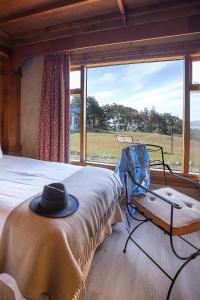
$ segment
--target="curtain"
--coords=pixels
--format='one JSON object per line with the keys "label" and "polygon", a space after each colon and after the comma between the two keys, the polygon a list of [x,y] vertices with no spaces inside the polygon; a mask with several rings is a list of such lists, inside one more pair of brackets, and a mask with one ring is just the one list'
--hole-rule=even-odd
{"label": "curtain", "polygon": [[69,162],[69,146],[70,124],[70,116],[69,107],[70,103],[69,84],[69,69],[70,71],[69,53],[55,53],[51,54],[45,55],[44,60],[44,64],[42,84],[42,90],[40,108],[39,136],[38,141],[38,158],[42,160],[61,162]]}

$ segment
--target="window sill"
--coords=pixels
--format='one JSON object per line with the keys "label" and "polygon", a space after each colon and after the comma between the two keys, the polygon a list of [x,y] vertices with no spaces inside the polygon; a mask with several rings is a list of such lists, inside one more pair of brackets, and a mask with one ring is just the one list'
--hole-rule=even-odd
{"label": "window sill", "polygon": [[[182,187],[195,189],[194,185],[182,181],[177,178],[173,177],[170,173],[166,171],[167,183],[172,186],[177,186]],[[92,166],[105,168],[113,170],[115,170],[115,164],[100,163],[96,162],[87,161],[83,163],[75,161],[70,162],[75,165],[79,165],[84,166],[88,165]],[[151,182],[155,184],[164,184],[164,178],[163,173],[161,170],[151,169]],[[199,176],[198,174],[187,174],[189,175],[184,174],[181,172],[175,171],[175,173],[177,173],[182,176],[198,181],[200,177]],[[198,187],[195,188],[198,189]]]}

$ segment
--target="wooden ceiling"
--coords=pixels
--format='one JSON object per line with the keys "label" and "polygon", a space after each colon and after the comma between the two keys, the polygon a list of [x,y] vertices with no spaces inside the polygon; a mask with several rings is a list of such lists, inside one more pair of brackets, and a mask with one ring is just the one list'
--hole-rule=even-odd
{"label": "wooden ceiling", "polygon": [[175,37],[188,35],[188,39],[194,39],[193,35],[200,39],[200,0],[67,0],[0,0],[0,52],[9,52],[13,55],[19,57],[21,53],[25,56],[43,52],[56,51],[82,48],[142,40],[149,40],[153,38],[161,38],[171,36]]}
{"label": "wooden ceiling", "polygon": [[200,14],[200,1],[194,0],[169,1],[165,0],[67,0],[8,0],[0,0],[0,32],[1,44],[8,46],[14,46],[25,45],[41,41],[51,40],[76,34],[81,34],[88,32],[103,30],[134,24],[138,24],[155,21],[162,19],[171,19],[182,16],[190,16]]}

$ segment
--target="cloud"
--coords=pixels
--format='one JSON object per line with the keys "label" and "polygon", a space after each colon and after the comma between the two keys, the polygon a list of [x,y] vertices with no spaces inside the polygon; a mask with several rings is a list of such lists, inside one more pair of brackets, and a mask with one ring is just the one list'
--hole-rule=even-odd
{"label": "cloud", "polygon": [[88,93],[88,96],[95,96],[95,97],[101,106],[105,104],[111,103],[110,102],[110,100],[114,98],[112,98],[113,96],[114,93],[115,95],[115,90],[106,90],[104,91],[99,91],[94,94],[95,93],[91,94],[93,93]]}
{"label": "cloud", "polygon": [[107,73],[106,73],[101,77],[98,79],[100,82],[104,82],[113,81],[116,77],[113,73],[109,72]]}
{"label": "cloud", "polygon": [[172,65],[172,62],[155,62],[151,63],[139,63],[132,65],[128,65],[128,66],[125,70],[123,78],[123,81],[129,82],[136,81],[140,81],[150,77],[150,75],[156,74],[161,71],[162,71]]}
{"label": "cloud", "polygon": [[153,105],[158,113],[163,113],[168,112],[174,114],[172,115],[177,115],[182,118],[183,111],[182,106],[183,92],[183,88],[181,83],[179,82],[175,82],[174,84],[163,86],[156,88],[133,94],[123,100],[123,103],[125,106],[129,106],[134,108],[138,110],[142,110],[144,107],[151,108]]}
{"label": "cloud", "polygon": [[88,69],[87,78],[88,85],[88,89],[90,93],[94,91],[94,92],[98,89],[102,89],[106,87],[112,87],[113,83],[115,82],[117,78],[117,74],[114,71],[112,72],[108,70],[108,72],[106,71],[108,67],[103,67],[105,68],[100,67],[102,68],[96,68]]}
{"label": "cloud", "polygon": [[167,62],[144,63],[132,64],[97,68],[89,69],[88,74],[88,95],[93,96],[99,101],[100,105],[108,104],[113,102],[121,104],[141,110],[145,107],[151,108],[153,105],[157,111],[161,113],[170,112],[182,118],[183,80],[182,81],[183,68],[182,61],[165,61]]}

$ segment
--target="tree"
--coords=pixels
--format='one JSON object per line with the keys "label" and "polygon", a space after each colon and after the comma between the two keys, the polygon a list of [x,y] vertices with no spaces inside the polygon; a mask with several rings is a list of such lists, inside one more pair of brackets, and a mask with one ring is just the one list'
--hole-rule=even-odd
{"label": "tree", "polygon": [[112,105],[108,104],[103,106],[102,108],[104,112],[104,115],[107,127],[116,131],[124,131],[135,130],[137,127],[138,113],[135,109],[114,103]]}
{"label": "tree", "polygon": [[70,103],[71,107],[72,106],[80,107],[80,96],[79,95],[76,95],[72,96]]}
{"label": "tree", "polygon": [[139,129],[140,131],[144,131],[145,133],[148,132],[149,118],[149,113],[148,108],[144,108],[144,110],[142,111],[140,111],[140,118]]}
{"label": "tree", "polygon": [[[93,97],[89,96],[87,97],[86,108],[87,114],[86,116],[87,128],[92,130],[93,129],[98,128],[102,128],[102,130],[105,126],[104,118],[104,114],[102,108],[100,107],[98,101]],[[71,105],[73,106],[80,107],[80,96],[73,96],[71,101]]]}
{"label": "tree", "polygon": [[87,108],[87,128],[90,129],[100,128],[104,127],[104,113],[102,108],[100,107],[98,102],[94,97],[88,96],[87,99],[86,110]]}
{"label": "tree", "polygon": [[[177,134],[182,134],[182,120],[176,116],[174,116],[169,113],[159,114],[161,113],[156,112],[155,107],[150,108],[152,109],[145,108],[139,112],[135,109],[118,104],[114,103],[101,106],[99,104],[95,97],[89,96],[88,95],[87,100],[86,108],[87,112],[86,118],[87,122],[87,127],[89,130],[100,129],[105,129],[117,131],[124,131],[137,130],[143,132],[156,132],[162,134],[170,135],[174,133]],[[80,96],[73,96],[71,102],[72,106],[80,107]]]}

